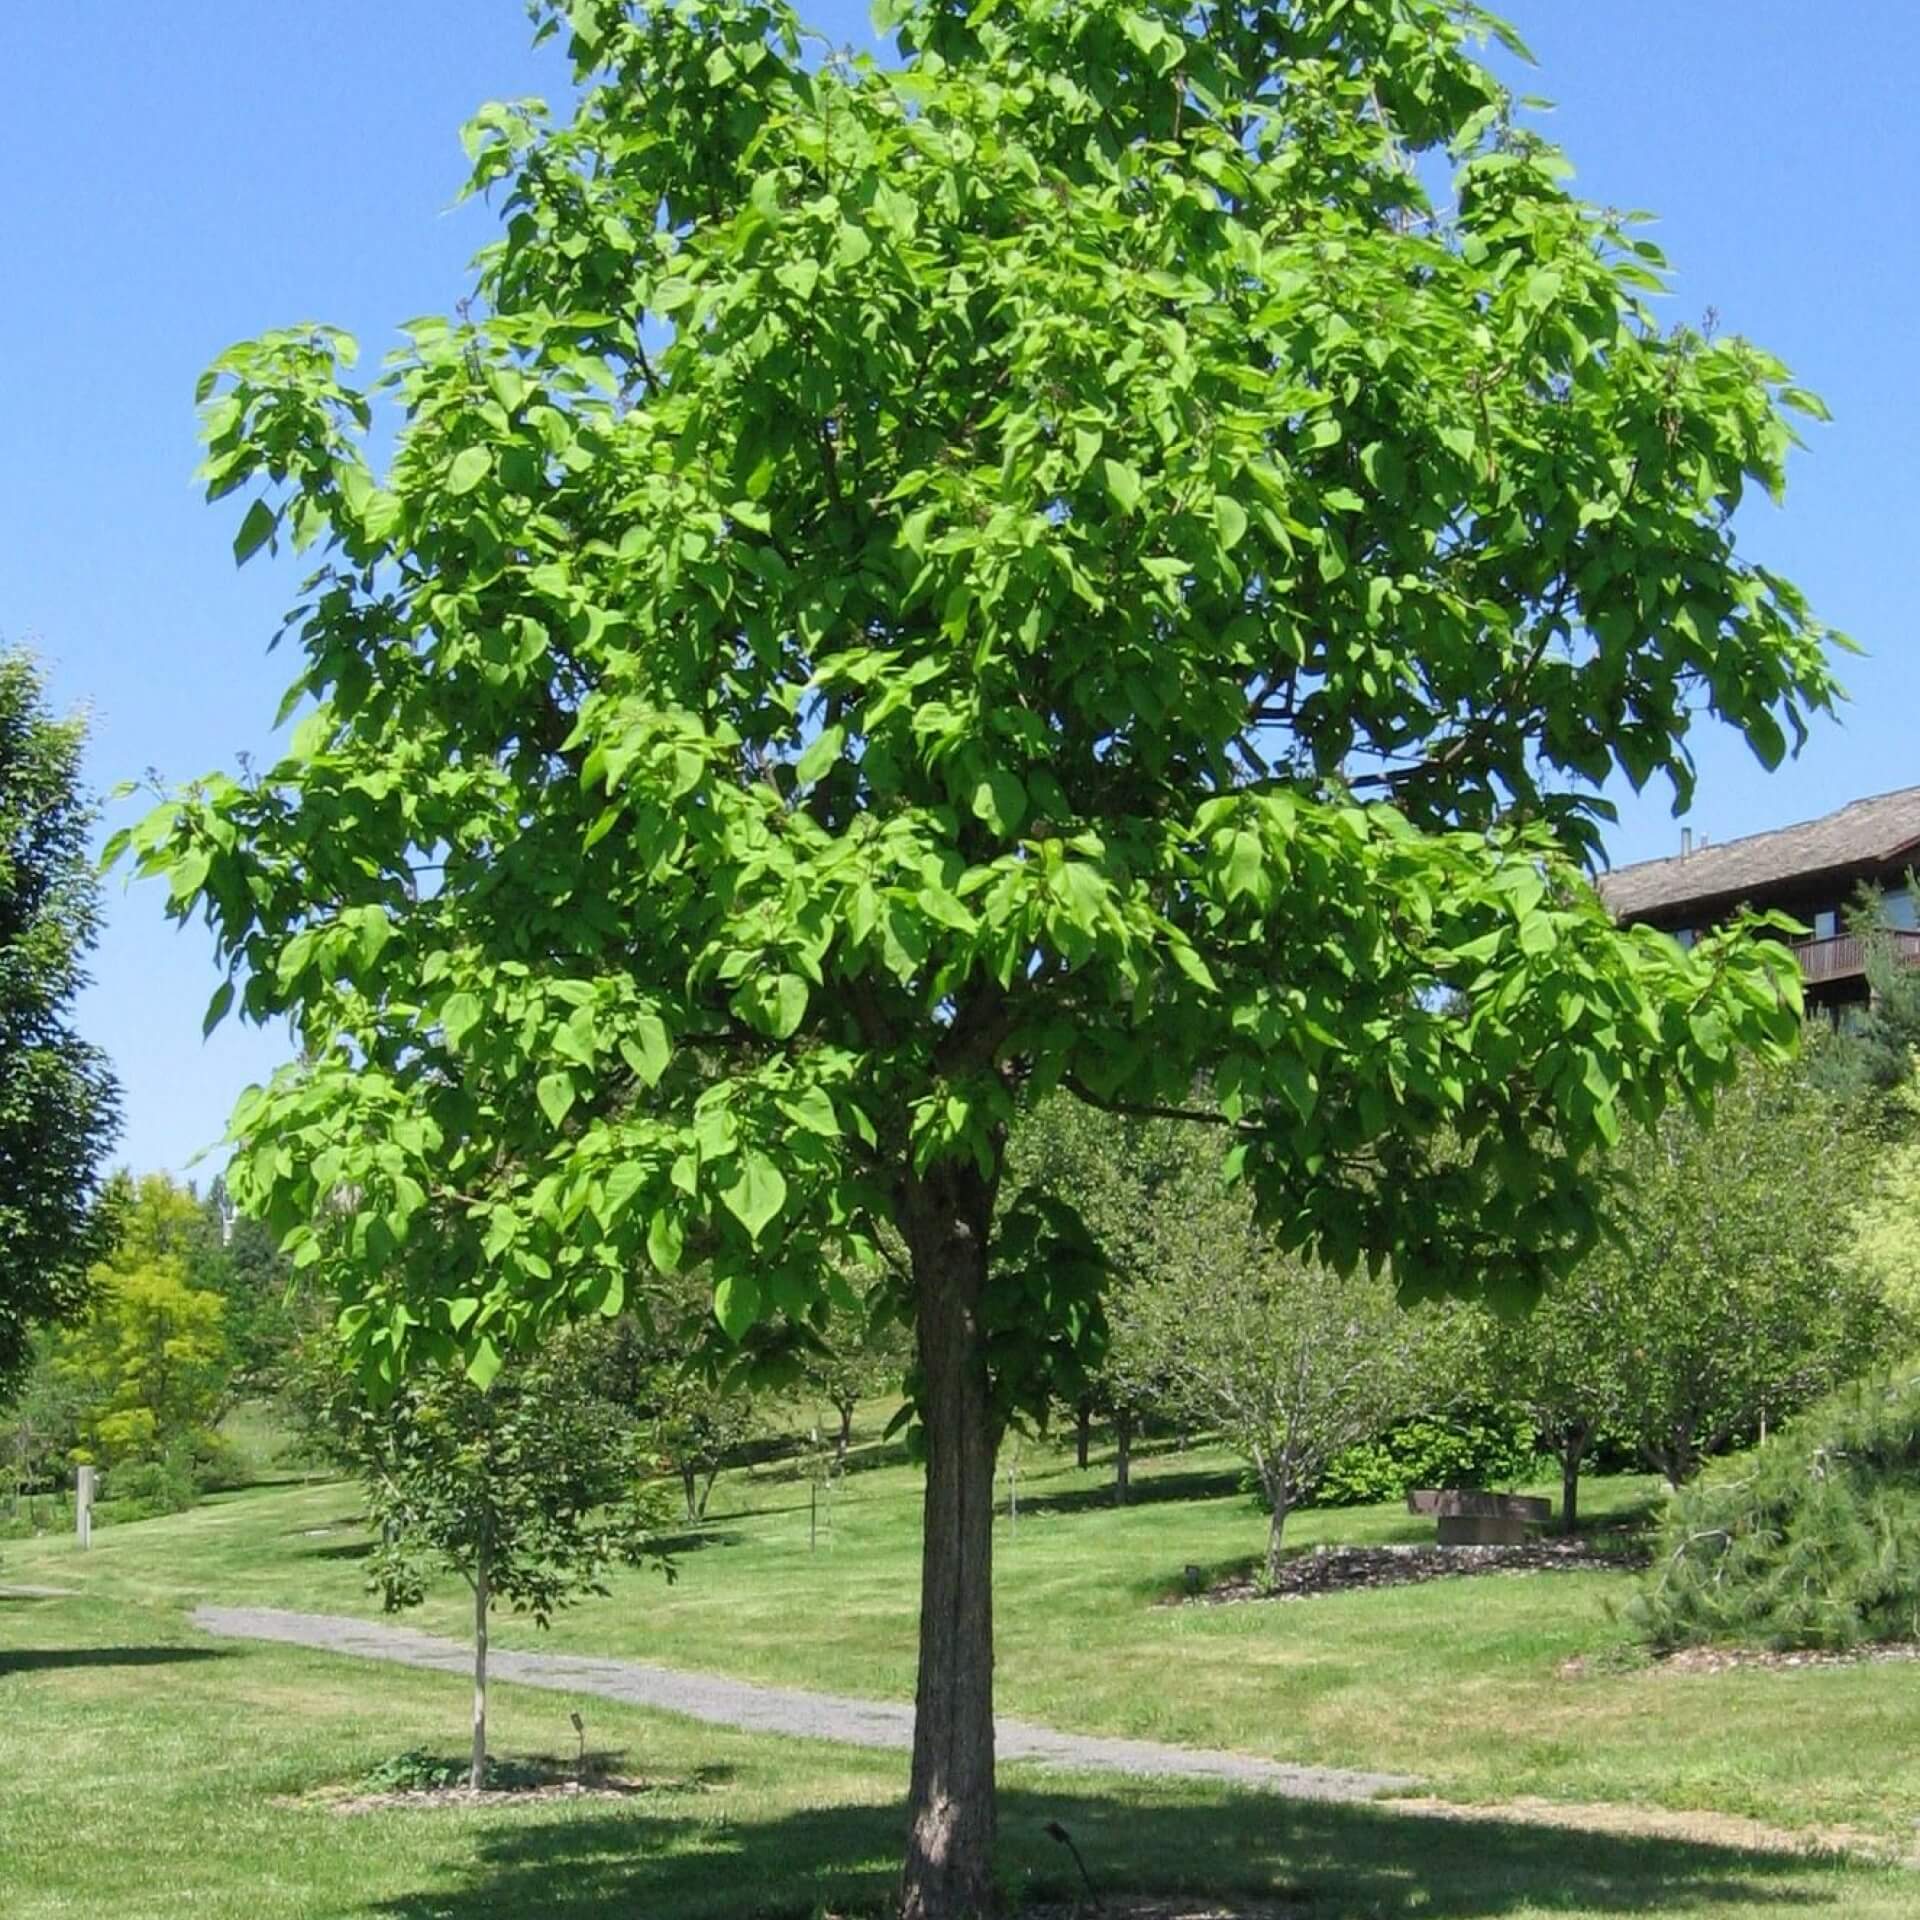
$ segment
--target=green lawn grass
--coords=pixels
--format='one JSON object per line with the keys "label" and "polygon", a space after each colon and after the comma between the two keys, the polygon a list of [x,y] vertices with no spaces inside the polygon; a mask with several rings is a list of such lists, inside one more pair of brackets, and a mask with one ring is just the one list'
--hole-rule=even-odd
{"label": "green lawn grass", "polygon": [[[0,1908],[10,1920],[601,1920],[879,1913],[886,1903],[902,1826],[902,1757],[738,1735],[590,1700],[503,1687],[495,1690],[496,1753],[568,1752],[567,1711],[581,1709],[594,1747],[615,1749],[650,1791],[627,1799],[337,1814],[306,1797],[411,1746],[460,1751],[466,1698],[458,1679],[275,1647],[210,1643],[184,1628],[172,1585],[142,1601],[137,1563],[158,1565],[200,1544],[190,1526],[151,1521],[101,1543],[74,1599],[0,1601]],[[1065,1897],[1074,1889],[1043,1823],[1064,1822],[1104,1888],[1267,1895],[1289,1890],[1315,1920],[1583,1920],[1660,1913],[1714,1920],[1894,1920],[1913,1914],[1920,1880],[1896,1870],[1509,1824],[1457,1828],[1362,1807],[1318,1808],[1207,1788],[1079,1780],[1014,1768],[1004,1778],[1002,1875],[1013,1899]],[[319,1494],[233,1500],[209,1514],[233,1541],[239,1516],[302,1519]],[[4,1578],[25,1575],[10,1550]]]}
{"label": "green lawn grass", "polygon": [[[1263,1528],[1223,1454],[1165,1449],[1137,1464],[1137,1502],[1114,1509],[1101,1462],[1083,1475],[1064,1454],[1027,1443],[1020,1465],[1021,1517],[998,1523],[998,1699],[1002,1710],[1057,1726],[1414,1774],[1448,1799],[1497,1803],[1521,1796],[1725,1812],[1792,1827],[1844,1824],[1911,1843],[1920,1813],[1920,1667],[1886,1666],[1682,1675],[1620,1661],[1629,1573],[1496,1576],[1303,1600],[1208,1607],[1158,1605],[1188,1562],[1221,1571],[1255,1554]],[[809,1551],[809,1488],[797,1469],[776,1462],[724,1478],[704,1531],[680,1544],[676,1585],[645,1574],[619,1577],[613,1595],[562,1615],[550,1635],[503,1618],[496,1643],[610,1653],[855,1694],[910,1698],[913,1679],[919,1477],[871,1445],[834,1500],[832,1529]],[[199,1599],[369,1613],[352,1489],[321,1483],[222,1496],[186,1516],[102,1531],[85,1564],[64,1540],[8,1547],[4,1579],[81,1580],[95,1599],[182,1609]],[[1430,1538],[1430,1524],[1389,1507],[1297,1515],[1294,1542]],[[1619,1478],[1591,1488],[1590,1518],[1617,1517],[1656,1498],[1653,1482]],[[464,1632],[464,1594],[449,1583],[412,1618],[439,1632]]]}

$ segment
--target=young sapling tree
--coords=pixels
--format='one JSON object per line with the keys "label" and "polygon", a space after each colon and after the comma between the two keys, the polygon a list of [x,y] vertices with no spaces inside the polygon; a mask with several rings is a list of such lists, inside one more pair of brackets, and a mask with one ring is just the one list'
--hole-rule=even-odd
{"label": "young sapling tree", "polygon": [[460,1372],[420,1370],[391,1397],[374,1404],[325,1351],[310,1356],[309,1394],[332,1452],[358,1475],[380,1541],[369,1566],[369,1585],[392,1611],[420,1603],[436,1570],[449,1568],[465,1581],[472,1595],[474,1700],[469,1785],[477,1792],[486,1786],[488,1622],[496,1604],[530,1616],[544,1629],[558,1608],[606,1590],[605,1574],[616,1565],[657,1564],[672,1578],[672,1564],[655,1544],[664,1512],[659,1485],[649,1480],[642,1433],[629,1412],[593,1391],[587,1339],[563,1339],[506,1367],[484,1390]]}

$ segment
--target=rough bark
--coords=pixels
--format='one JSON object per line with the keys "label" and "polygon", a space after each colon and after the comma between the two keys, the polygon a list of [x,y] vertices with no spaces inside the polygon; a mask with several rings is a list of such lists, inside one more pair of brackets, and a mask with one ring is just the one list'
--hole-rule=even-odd
{"label": "rough bark", "polygon": [[984,1321],[993,1186],[972,1164],[943,1163],[909,1183],[903,1214],[914,1280],[926,1461],[919,1661],[906,1857],[900,1898],[903,1920],[976,1920],[994,1912],[995,1797],[992,1674],[992,1513],[998,1433],[990,1399]]}
{"label": "rough bark", "polygon": [[477,1561],[473,1580],[474,1602],[474,1688],[472,1738],[469,1785],[476,1793],[485,1789],[487,1770],[487,1688],[488,1620],[490,1604],[489,1568],[484,1551]]}
{"label": "rough bark", "polygon": [[1699,1469],[1701,1454],[1692,1424],[1686,1421],[1676,1422],[1665,1442],[1645,1449],[1649,1464],[1666,1478],[1671,1488],[1677,1491],[1691,1480]]}
{"label": "rough bark", "polygon": [[1581,1469],[1588,1441],[1587,1431],[1583,1428],[1564,1435],[1561,1443],[1562,1493],[1561,1532],[1570,1536],[1576,1532],[1578,1524],[1578,1491]]}
{"label": "rough bark", "polygon": [[1130,1410],[1122,1408],[1115,1415],[1115,1474],[1114,1495],[1117,1504],[1125,1504],[1129,1498],[1131,1449],[1133,1426],[1133,1418]]}

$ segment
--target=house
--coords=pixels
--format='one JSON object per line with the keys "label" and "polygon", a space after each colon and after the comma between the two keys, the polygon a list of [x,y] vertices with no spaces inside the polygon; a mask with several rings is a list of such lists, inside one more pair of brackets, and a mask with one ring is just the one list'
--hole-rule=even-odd
{"label": "house", "polygon": [[1864,886],[1880,896],[1885,920],[1904,961],[1920,965],[1920,906],[1909,884],[1910,871],[1920,867],[1920,786],[1860,800],[1812,821],[1723,843],[1694,846],[1689,832],[1678,855],[1619,868],[1601,878],[1601,895],[1620,921],[1665,929],[1685,944],[1743,908],[1783,911],[1809,929],[1794,945],[1801,961],[1807,1004],[1831,1013],[1868,1000],[1864,944],[1846,924]]}

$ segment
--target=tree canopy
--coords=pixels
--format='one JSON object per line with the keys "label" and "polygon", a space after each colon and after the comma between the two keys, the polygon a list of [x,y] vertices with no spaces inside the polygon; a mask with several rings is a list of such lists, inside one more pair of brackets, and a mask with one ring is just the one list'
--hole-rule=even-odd
{"label": "tree canopy", "polygon": [[1692,1478],[1705,1459],[1756,1437],[1862,1369],[1890,1337],[1911,1326],[1911,1306],[1849,1234],[1871,1192],[1886,1190],[1885,1168],[1899,1163],[1880,1143],[1875,1104],[1833,1094],[1827,1042],[1792,1070],[1753,1068],[1719,1096],[1711,1125],[1680,1111],[1628,1132],[1596,1172],[1614,1191],[1615,1231],[1551,1289],[1534,1313],[1491,1330],[1498,1389],[1523,1408],[1563,1468],[1563,1521],[1572,1532],[1581,1462],[1599,1444],[1629,1449],[1676,1486]]}
{"label": "tree canopy", "polygon": [[287,1264],[270,1232],[257,1221],[236,1213],[221,1178],[215,1177],[199,1204],[187,1262],[193,1284],[216,1292],[223,1301],[223,1324],[231,1352],[230,1399],[280,1391],[297,1343],[316,1317],[314,1303],[293,1295]]}
{"label": "tree canopy", "polygon": [[1618,1382],[1613,1431],[1677,1486],[1693,1476],[1704,1459],[1792,1414],[1865,1367],[1896,1323],[1874,1274],[1848,1255],[1846,1228],[1873,1184],[1872,1140],[1857,1114],[1795,1073],[1754,1071],[1722,1096],[1710,1127],[1676,1114],[1624,1141],[1615,1166],[1624,1188],[1620,1234],[1592,1260],[1606,1313],[1595,1329],[1595,1368]]}
{"label": "tree canopy", "polygon": [[1397,1422],[1447,1403],[1460,1378],[1435,1307],[1409,1311],[1398,1302],[1390,1278],[1357,1270],[1343,1275],[1320,1263],[1280,1257],[1253,1228],[1241,1196],[1219,1196],[1211,1207],[1189,1188],[1187,1219],[1168,1223],[1162,1270],[1137,1298],[1143,1345],[1154,1355],[1168,1406],[1196,1424],[1213,1428],[1251,1467],[1270,1518],[1263,1574],[1270,1585],[1280,1579],[1284,1530],[1290,1512],[1311,1495],[1341,1451],[1379,1436]]}
{"label": "tree canopy", "polygon": [[74,1388],[79,1440],[91,1457],[111,1463],[154,1460],[176,1446],[207,1442],[225,1401],[231,1363],[222,1294],[200,1283],[192,1257],[202,1224],[202,1210],[193,1193],[156,1174],[137,1181],[118,1172],[108,1184],[107,1200],[114,1238],[106,1256],[89,1274],[89,1305],[77,1323],[56,1335],[50,1351],[50,1368]]}
{"label": "tree canopy", "polygon": [[1760,348],[1659,322],[1660,256],[1627,220],[1584,204],[1473,49],[1494,21],[1452,1],[887,0],[898,61],[818,55],[785,0],[576,0],[536,9],[574,61],[570,109],[490,106],[469,127],[474,189],[498,196],[504,225],[451,318],[417,321],[385,375],[357,386],[350,340],[314,325],[235,347],[204,382],[210,493],[248,496],[237,556],[289,542],[316,565],[289,623],[302,724],[280,764],[182,793],[134,835],[180,914],[206,913],[231,974],[211,1011],[294,1019],[302,1058],[237,1110],[233,1188],[346,1294],[346,1330],[376,1377],[461,1356],[481,1378],[552,1320],[617,1307],[646,1271],[707,1262],[723,1327],[821,1315],[889,1220],[908,1247],[929,1469],[927,1578],[907,1908],[940,1915],[992,1902],[988,1482],[1000,1422],[1052,1394],[1098,1328],[1100,1272],[1060,1210],[993,1216],[1009,1115],[1048,1088],[1129,1112],[1194,1109],[1221,1126],[1277,1240],[1333,1262],[1389,1258],[1403,1292],[1536,1288],[1594,1235],[1585,1154],[1680,1089],[1703,1101],[1743,1045],[1791,1042],[1798,978],[1781,948],[1734,933],[1691,949],[1613,923],[1588,881],[1607,774],[1691,788],[1690,730],[1703,714],[1731,723],[1772,763],[1834,697],[1823,630],[1791,586],[1735,549],[1732,514],[1751,486],[1778,493],[1803,396]]}
{"label": "tree canopy", "polygon": [[51,715],[36,665],[22,653],[0,651],[0,1250],[0,1398],[6,1397],[27,1362],[32,1327],[71,1318],[85,1306],[87,1269],[104,1247],[104,1224],[96,1206],[103,1163],[117,1128],[117,1091],[104,1056],[76,1033],[71,1015],[97,929],[97,888],[88,847],[93,815],[82,785],[83,724]]}

